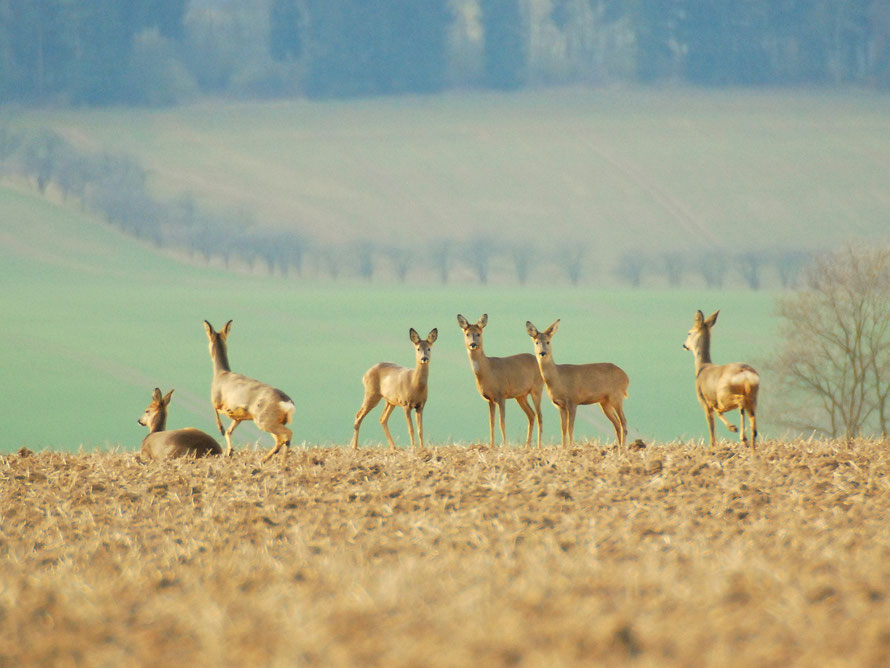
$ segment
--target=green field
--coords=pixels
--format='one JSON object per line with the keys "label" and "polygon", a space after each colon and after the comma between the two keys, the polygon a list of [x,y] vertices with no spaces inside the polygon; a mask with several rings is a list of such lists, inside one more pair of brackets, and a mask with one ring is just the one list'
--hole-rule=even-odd
{"label": "green field", "polygon": [[[352,418],[362,399],[361,375],[371,364],[385,360],[413,365],[409,326],[425,332],[437,326],[441,334],[433,350],[430,397],[425,414],[426,439],[433,444],[487,440],[487,407],[476,390],[456,319],[458,311],[475,320],[484,311],[491,316],[485,340],[487,354],[502,355],[533,350],[523,324],[530,319],[541,327],[560,317],[563,323],[555,343],[555,359],[566,362],[615,361],[632,378],[626,406],[632,437],[667,439],[704,436],[704,421],[693,395],[692,355],[680,349],[695,308],[724,309],[714,343],[715,358],[758,360],[770,343],[773,326],[771,296],[767,293],[598,289],[593,287],[407,287],[321,283],[240,275],[179,263],[83,215],[51,203],[26,190],[0,188],[2,292],[0,307],[4,321],[0,351],[4,413],[2,449],[137,447],[145,432],[136,422],[156,386],[176,389],[168,426],[215,429],[208,397],[211,369],[202,320],[221,326],[228,318],[235,320],[229,348],[232,368],[285,389],[297,402],[294,443],[343,444],[351,438]],[[611,440],[614,434],[597,407],[580,412],[575,437]],[[525,419],[513,401],[508,408],[508,434],[514,442],[524,441]],[[246,423],[236,433],[236,443],[270,445],[272,438]],[[384,441],[375,410],[363,426],[362,441],[370,445]],[[545,440],[559,442],[558,413],[545,401]],[[395,413],[391,421],[398,443],[408,443],[403,417]],[[763,433],[776,433],[764,419]]]}
{"label": "green field", "polygon": [[[667,440],[705,435],[704,419],[693,395],[692,358],[680,348],[695,309],[723,310],[712,350],[716,361],[745,360],[761,366],[764,379],[760,425],[765,436],[781,434],[768,416],[772,381],[762,364],[775,344],[774,292],[749,292],[731,271],[725,290],[707,291],[687,276],[684,290],[668,291],[650,278],[639,291],[620,287],[610,272],[621,253],[709,248],[720,251],[824,248],[856,238],[887,241],[890,215],[886,178],[890,165],[890,96],[870,93],[644,91],[544,92],[501,96],[478,94],[340,102],[201,103],[171,110],[40,110],[2,115],[11,125],[53,128],[83,150],[132,154],[147,170],[150,189],[163,200],[190,193],[206,209],[251,211],[258,226],[298,228],[321,244],[367,238],[403,246],[488,235],[500,248],[519,239],[545,251],[559,244],[584,246],[589,264],[579,287],[570,287],[564,275],[537,266],[526,286],[516,286],[506,258],[489,286],[475,285],[466,270],[445,287],[426,279],[399,285],[378,274],[369,282],[337,280],[278,278],[189,264],[111,229],[50,188],[46,197],[14,177],[0,181],[0,258],[4,427],[0,449],[138,446],[144,430],[136,424],[154,386],[176,389],[168,426],[214,427],[208,396],[211,368],[201,321],[235,321],[229,349],[233,369],[275,384],[296,399],[295,443],[346,444],[362,397],[361,374],[378,360],[414,363],[407,330],[438,328],[425,421],[428,442],[462,443],[487,439],[487,407],[476,391],[455,316],[490,314],[485,343],[488,355],[532,351],[523,323],[529,318],[540,327],[562,318],[554,352],[558,362],[615,361],[632,379],[626,409],[633,438]],[[578,437],[612,440],[611,428],[597,408],[579,413]],[[524,417],[513,402],[507,418],[510,440],[524,440]],[[244,424],[235,441],[268,447],[271,438]],[[546,402],[545,439],[558,442],[558,413]],[[374,413],[361,430],[364,443],[383,441]],[[407,441],[403,417],[394,414],[391,422],[400,444]]]}
{"label": "green field", "polygon": [[36,111],[14,118],[15,123],[54,128],[82,149],[130,153],[148,168],[151,187],[162,199],[190,193],[208,208],[251,211],[260,226],[297,228],[321,242],[341,242],[357,238],[408,245],[442,237],[465,239],[487,234],[501,242],[524,239],[544,248],[567,243],[586,245],[597,271],[610,270],[623,251],[657,252],[698,247],[727,250],[824,247],[855,237],[887,237],[888,201],[885,175],[890,171],[890,95],[850,91],[702,91],[682,90],[561,90],[511,95],[469,94],[340,102],[223,103],[211,100],[171,110]]}

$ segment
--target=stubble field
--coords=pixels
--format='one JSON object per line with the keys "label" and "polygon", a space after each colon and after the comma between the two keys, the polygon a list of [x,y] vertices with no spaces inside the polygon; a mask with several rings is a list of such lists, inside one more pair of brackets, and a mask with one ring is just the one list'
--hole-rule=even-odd
{"label": "stubble field", "polygon": [[260,465],[261,452],[241,449],[230,459],[141,463],[130,453],[18,453],[0,458],[0,620],[0,665],[578,665],[636,663],[647,665],[886,665],[890,660],[890,445],[885,441],[828,442],[764,441],[754,453],[727,442],[710,451],[699,443],[637,444],[622,452],[595,444],[537,449],[446,446],[416,450],[296,448],[284,459]]}

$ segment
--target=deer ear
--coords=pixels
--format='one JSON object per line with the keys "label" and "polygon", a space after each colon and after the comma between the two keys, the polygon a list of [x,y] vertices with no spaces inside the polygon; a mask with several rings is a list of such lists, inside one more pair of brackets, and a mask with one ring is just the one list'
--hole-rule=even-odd
{"label": "deer ear", "polygon": [[477,323],[477,324],[480,328],[484,328],[487,324],[488,319],[488,315],[487,314],[483,314]]}
{"label": "deer ear", "polygon": [[206,320],[203,321],[203,322],[206,333],[209,339],[213,334],[214,330],[211,324]]}
{"label": "deer ear", "polygon": [[717,310],[703,322],[709,328],[713,327],[717,320],[718,315],[720,310]]}
{"label": "deer ear", "polygon": [[162,394],[159,388],[155,388],[153,392],[152,398],[154,402],[160,403],[162,400]]}
{"label": "deer ear", "polygon": [[560,319],[556,319],[545,331],[548,336],[553,336],[557,332],[560,323]]}
{"label": "deer ear", "polygon": [[428,344],[432,345],[437,339],[438,335],[437,328],[433,328],[428,335],[427,339],[426,339]]}
{"label": "deer ear", "polygon": [[163,401],[163,403],[166,407],[170,403],[174,389],[172,389],[164,396]]}
{"label": "deer ear", "polygon": [[233,322],[232,320],[229,320],[220,332],[221,338],[225,341],[230,333]]}
{"label": "deer ear", "polygon": [[459,325],[461,329],[466,330],[469,326],[469,322],[463,315],[459,314],[457,316],[457,320]]}
{"label": "deer ear", "polygon": [[419,343],[420,339],[419,334],[412,328],[410,328],[409,333],[409,337],[411,341],[415,344]]}
{"label": "deer ear", "polygon": [[695,315],[694,318],[694,325],[696,326],[700,326],[703,324],[704,318],[703,314],[701,310],[697,310]]}
{"label": "deer ear", "polygon": [[526,323],[526,330],[530,337],[535,338],[539,333],[536,327],[528,320]]}

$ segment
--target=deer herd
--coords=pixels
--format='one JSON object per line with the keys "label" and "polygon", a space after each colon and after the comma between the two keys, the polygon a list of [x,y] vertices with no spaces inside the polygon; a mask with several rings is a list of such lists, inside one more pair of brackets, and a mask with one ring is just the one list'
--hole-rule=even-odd
{"label": "deer herd", "polygon": [[[505,404],[514,398],[528,418],[526,446],[530,448],[537,421],[537,446],[541,447],[542,429],[541,401],[544,388],[559,412],[562,446],[574,445],[574,423],[578,405],[598,404],[615,429],[619,449],[625,446],[628,430],[622,402],[628,397],[629,378],[622,369],[613,363],[556,364],[551,344],[561,321],[557,320],[541,332],[528,321],[526,327],[535,351],[504,357],[488,357],[483,350],[483,331],[489,319],[486,313],[473,325],[460,313],[457,317],[479,394],[488,402],[490,446],[495,447],[495,416],[498,412],[501,440],[506,447]],[[218,429],[226,440],[226,455],[232,455],[232,433],[242,421],[253,421],[258,428],[274,436],[275,446],[264,456],[264,462],[289,448],[293,432],[287,426],[293,419],[296,404],[282,390],[230,370],[226,344],[233,323],[230,319],[219,332],[204,320],[213,370],[210,394]],[[747,412],[752,450],[757,437],[756,416],[759,375],[751,366],[741,363],[718,365],[710,361],[710,338],[719,310],[707,318],[698,310],[683,347],[694,354],[696,396],[706,415],[710,447],[715,445],[714,412],[731,432],[739,431],[741,443],[748,443],[745,418]],[[431,350],[439,334],[435,328],[424,339],[412,328],[408,334],[416,352],[414,369],[389,362],[377,363],[363,374],[364,399],[354,419],[351,447],[359,448],[359,427],[368,413],[384,401],[380,422],[390,447],[396,447],[387,423],[397,405],[404,409],[411,445],[424,447],[422,412],[427,400]],[[156,387],[151,402],[138,422],[150,430],[141,445],[141,455],[149,460],[186,456],[197,457],[222,454],[222,448],[212,436],[193,428],[166,430],[167,410],[174,390],[165,395]],[[723,413],[736,409],[740,411],[740,429],[728,422]],[[224,430],[219,413],[224,413],[232,422]],[[417,421],[417,440],[412,419],[412,410]]]}

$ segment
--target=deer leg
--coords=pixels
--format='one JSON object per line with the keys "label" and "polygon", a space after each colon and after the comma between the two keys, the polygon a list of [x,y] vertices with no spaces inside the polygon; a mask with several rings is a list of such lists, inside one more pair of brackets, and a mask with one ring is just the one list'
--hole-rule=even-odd
{"label": "deer leg", "polygon": [[706,408],[705,410],[709,433],[709,444],[712,449],[715,445],[714,420],[714,413],[712,409]]}
{"label": "deer leg", "polygon": [[749,426],[751,433],[751,445],[752,451],[755,447],[755,442],[757,437],[756,418],[755,411],[749,407],[748,411],[749,415]]}
{"label": "deer leg", "polygon": [[379,403],[381,396],[379,395],[370,395],[365,397],[362,405],[356,414],[354,424],[354,433],[351,445],[353,449],[358,449],[358,442],[359,430],[361,423],[366,415]]}
{"label": "deer leg", "polygon": [[411,417],[411,406],[405,406],[404,408],[405,416],[407,424],[412,448],[416,447],[415,440],[415,434],[413,424]]}
{"label": "deer leg", "polygon": [[535,415],[528,403],[527,396],[521,395],[514,398],[525,413],[529,422],[528,426],[526,448],[530,447],[535,419]]}
{"label": "deer leg", "polygon": [[504,446],[507,447],[507,442],[505,424],[505,409],[506,401],[503,397],[498,400],[497,404],[499,411],[499,423],[502,440]]}
{"label": "deer leg", "polygon": [[722,412],[718,410],[717,412],[717,416],[725,425],[729,430],[729,431],[734,433],[738,431],[737,427],[729,422]]}
{"label": "deer leg", "polygon": [[387,402],[380,419],[380,422],[390,447],[390,448],[395,449],[395,445],[388,427],[388,420],[396,405]]}
{"label": "deer leg", "polygon": [[495,416],[496,406],[494,401],[488,399],[489,411],[490,442],[490,447],[495,448]]}
{"label": "deer leg", "polygon": [[745,425],[745,411],[744,407],[740,407],[740,423],[739,427],[740,437],[740,443],[746,443],[747,441]]}
{"label": "deer leg", "polygon": [[214,409],[217,426],[221,435],[225,435],[225,430],[221,422],[220,415],[218,410]]}
{"label": "deer leg", "polygon": [[232,441],[231,437],[232,433],[241,421],[233,418],[231,423],[224,433],[225,439],[226,437],[227,447],[226,456],[231,456],[233,451]]}
{"label": "deer leg", "polygon": [[541,447],[542,435],[542,420],[541,397],[540,393],[536,394],[532,392],[532,396],[535,407],[536,416],[538,424],[538,439],[537,444],[539,448]]}
{"label": "deer leg", "polygon": [[614,407],[616,413],[618,417],[621,424],[622,430],[620,441],[620,445],[623,447],[626,443],[628,430],[626,417],[621,403],[617,403]]}
{"label": "deer leg", "polygon": [[573,433],[577,407],[574,403],[567,408],[568,417],[567,421],[569,445],[574,447],[574,437]]}
{"label": "deer leg", "polygon": [[292,438],[292,431],[283,425],[276,425],[276,428],[271,432],[275,437],[276,443],[272,450],[264,457],[263,461],[264,463],[270,460],[273,456],[284,448],[283,452],[286,454]]}
{"label": "deer leg", "polygon": [[559,406],[560,418],[560,423],[562,447],[566,447],[567,443],[568,419],[568,410],[563,406]]}
{"label": "deer leg", "polygon": [[417,422],[417,426],[419,442],[421,448],[424,448],[423,429],[422,415],[423,413],[423,408],[424,407],[420,406],[415,409],[415,413]]}
{"label": "deer leg", "polygon": [[615,430],[619,447],[623,446],[623,426],[621,420],[615,407],[605,401],[600,404],[604,414],[612,424]]}

